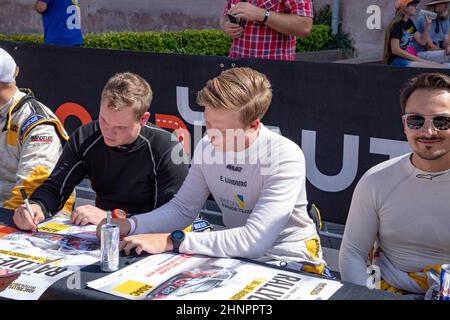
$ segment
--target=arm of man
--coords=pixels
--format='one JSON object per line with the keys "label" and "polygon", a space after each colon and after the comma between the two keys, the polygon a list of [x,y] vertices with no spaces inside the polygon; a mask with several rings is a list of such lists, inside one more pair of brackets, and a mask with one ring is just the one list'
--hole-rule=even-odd
{"label": "arm of man", "polygon": [[444,51],[445,49],[448,56],[450,53],[450,33],[447,33],[444,38],[444,39],[443,45]]}
{"label": "arm of man", "polygon": [[368,256],[374,244],[378,234],[380,224],[377,209],[377,204],[371,192],[374,186],[370,186],[365,176],[363,176],[354,191],[348,217],[346,222],[344,234],[340,249],[339,260],[340,271],[342,280],[365,286],[367,285],[368,274],[366,273]]}
{"label": "arm of man", "polygon": [[41,14],[45,13],[47,9],[48,3],[52,0],[42,0],[40,1],[35,1],[34,7],[37,12]]}
{"label": "arm of man", "polygon": [[423,46],[426,46],[430,38],[429,36],[429,32],[432,21],[430,17],[426,16],[424,22],[424,28],[422,32],[420,32],[415,28],[413,37],[416,42]]}
{"label": "arm of man", "polygon": [[210,192],[202,173],[201,169],[197,163],[192,165],[186,178],[179,190],[172,200],[159,208],[152,211],[146,214],[137,215],[133,217],[136,227],[132,234],[157,233],[169,233],[178,229],[183,229],[189,225],[195,219],[208,197]]}
{"label": "arm of man", "polygon": [[[285,226],[291,215],[301,189],[305,187],[305,174],[304,159],[299,160],[302,155],[295,154],[290,158],[285,160],[283,164],[275,165],[272,169],[274,173],[266,181],[258,201],[244,226],[222,231],[197,233],[193,232],[187,233],[185,238],[179,249],[181,253],[196,254],[201,254],[218,257],[232,257],[257,258],[262,256],[273,244]],[[152,253],[159,253],[170,250],[172,246],[167,234],[158,234],[140,235],[125,238],[122,246],[127,254],[134,247],[138,253],[145,251]],[[192,197],[198,196],[194,185],[188,183],[193,167],[191,167],[188,177],[180,192],[184,191],[185,186],[195,190],[190,192]],[[156,233],[161,232],[171,232],[173,228],[160,229],[152,228],[148,219],[146,223],[149,229],[144,230]],[[140,234],[139,226],[142,220],[148,218],[153,218],[153,223],[157,223],[157,219],[150,214],[146,217],[137,216],[138,224],[137,230]],[[177,194],[171,203],[177,201]],[[208,193],[200,192],[201,197]],[[164,219],[163,215],[158,219]],[[189,201],[185,198],[184,202]]]}
{"label": "arm of man", "polygon": [[259,258],[273,246],[280,233],[285,227],[291,216],[301,190],[305,187],[305,167],[303,154],[295,154],[289,158],[284,158],[282,163],[273,167],[269,177],[265,182],[261,191],[260,196],[247,221],[243,226],[220,231],[203,233],[187,233],[185,239],[178,250],[183,253],[198,254],[220,257],[239,257],[253,259]]}
{"label": "arm of man", "polygon": [[442,49],[434,44],[431,40],[432,39],[428,39],[427,44],[426,42],[426,47],[428,51],[435,51],[442,50]]}
{"label": "arm of man", "polygon": [[220,27],[223,29],[224,33],[232,39],[239,38],[243,33],[244,29],[238,24],[232,23],[228,20],[227,15],[227,13],[230,8],[230,4],[228,1],[227,4],[223,13],[220,18]]}
{"label": "arm of man", "polygon": [[[313,18],[312,5],[310,0],[286,0],[284,4],[286,8],[285,13],[280,13],[270,10],[270,16],[265,23],[269,27],[281,33],[289,35],[294,35],[298,37],[305,37],[309,35],[311,31],[313,23]],[[249,21],[253,21],[262,22],[265,17],[266,9],[258,7],[248,2],[240,2],[232,7],[229,12],[234,15]]]}
{"label": "arm of man", "polygon": [[[61,141],[54,126],[49,124],[44,123],[36,126],[25,136],[21,146],[19,162],[16,175],[16,185],[11,191],[11,197],[3,203],[5,208],[15,209],[24,203],[20,192],[20,188],[24,188],[29,197],[49,176],[60,156],[63,148]],[[18,141],[19,145],[22,142]]]}

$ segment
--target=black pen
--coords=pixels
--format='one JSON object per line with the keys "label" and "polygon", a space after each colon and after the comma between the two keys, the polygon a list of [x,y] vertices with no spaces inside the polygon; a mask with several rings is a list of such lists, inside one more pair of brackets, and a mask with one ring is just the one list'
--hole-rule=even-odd
{"label": "black pen", "polygon": [[[20,188],[20,191],[25,205],[27,210],[30,214],[31,218],[34,224],[34,215],[32,210],[31,209],[30,204],[28,200],[26,192],[24,188]],[[35,223],[36,231],[38,231],[38,228],[36,224]]]}

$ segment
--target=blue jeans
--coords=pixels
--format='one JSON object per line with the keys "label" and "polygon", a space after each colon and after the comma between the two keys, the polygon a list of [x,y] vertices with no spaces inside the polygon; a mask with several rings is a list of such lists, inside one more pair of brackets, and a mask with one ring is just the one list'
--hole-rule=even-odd
{"label": "blue jeans", "polygon": [[399,58],[396,58],[389,64],[393,66],[408,67],[411,63],[411,61],[404,58],[403,58],[397,57]]}

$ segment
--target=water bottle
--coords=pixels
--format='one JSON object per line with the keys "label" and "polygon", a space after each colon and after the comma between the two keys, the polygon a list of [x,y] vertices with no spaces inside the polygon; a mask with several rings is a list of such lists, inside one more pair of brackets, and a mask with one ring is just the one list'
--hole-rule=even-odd
{"label": "water bottle", "polygon": [[433,21],[434,20],[437,18],[437,13],[427,10],[422,9],[419,11],[419,15],[422,15],[430,17]]}

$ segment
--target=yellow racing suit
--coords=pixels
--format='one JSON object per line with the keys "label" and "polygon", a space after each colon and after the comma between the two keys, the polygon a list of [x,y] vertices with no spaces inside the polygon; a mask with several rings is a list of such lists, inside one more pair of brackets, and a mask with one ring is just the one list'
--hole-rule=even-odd
{"label": "yellow racing suit", "polygon": [[[31,196],[32,192],[47,179],[54,167],[62,151],[63,146],[68,137],[62,125],[52,111],[34,98],[33,94],[27,88],[23,91],[17,89],[11,100],[6,104],[0,107],[0,127],[1,131],[0,140],[0,206],[11,209],[15,209],[23,203],[20,188],[24,188],[28,196]],[[64,209],[70,212],[73,207],[73,196],[66,203]]]}

